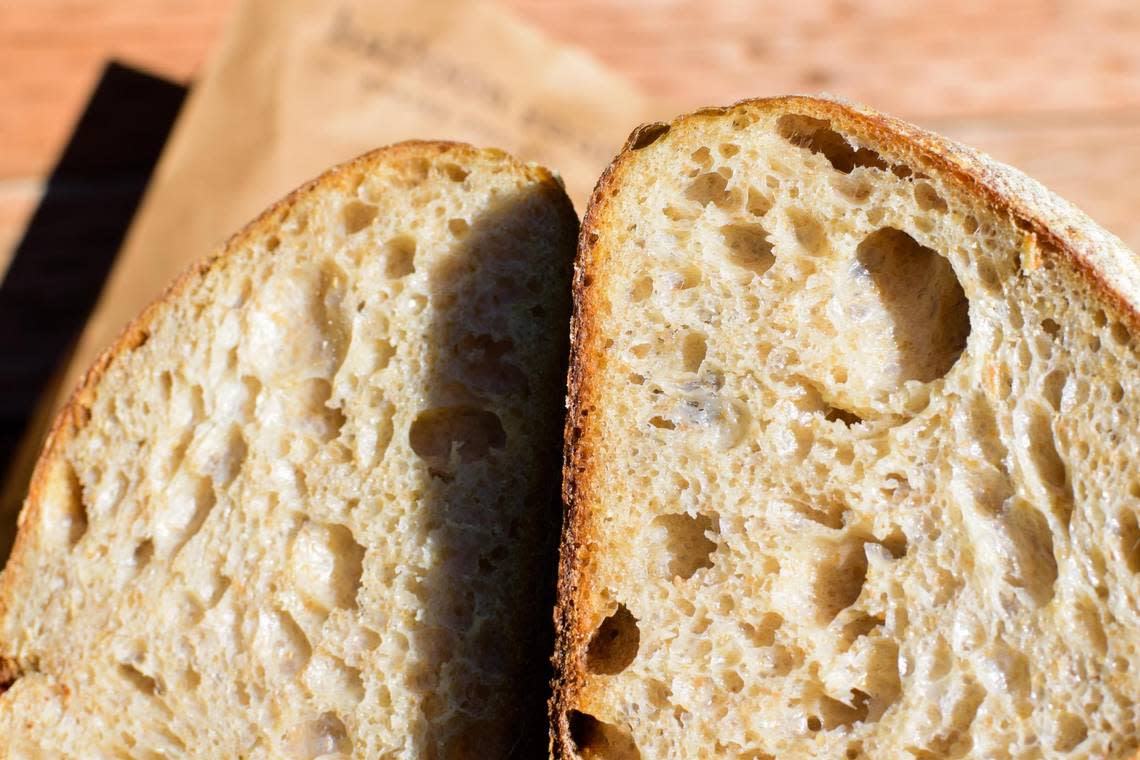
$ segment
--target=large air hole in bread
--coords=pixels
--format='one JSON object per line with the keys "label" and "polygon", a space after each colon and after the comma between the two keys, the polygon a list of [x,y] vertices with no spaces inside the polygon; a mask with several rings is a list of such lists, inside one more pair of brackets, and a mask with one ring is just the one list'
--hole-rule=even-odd
{"label": "large air hole in bread", "polygon": [[587,667],[591,672],[611,675],[619,673],[630,665],[636,656],[640,639],[640,632],[635,618],[624,605],[619,604],[616,610],[604,619],[591,638],[587,654]]}
{"label": "large air hole in bread", "polygon": [[505,433],[500,420],[493,412],[483,409],[463,406],[434,408],[421,412],[413,422],[409,430],[409,443],[416,454],[426,459],[437,459],[445,461],[455,453],[463,460],[467,461],[486,457],[492,449],[502,448],[505,443]]}
{"label": "large air hole in bread", "polygon": [[886,168],[887,165],[878,153],[866,147],[855,147],[842,135],[831,127],[828,121],[807,116],[789,114],[780,118],[777,124],[777,128],[780,135],[794,144],[821,155],[838,171],[848,174],[856,167]]}
{"label": "large air hole in bread", "polygon": [[641,756],[633,740],[628,733],[615,726],[604,722],[586,713],[574,712],[570,716],[570,734],[577,756],[583,760],[640,760]]}
{"label": "large air hole in bread", "polygon": [[720,230],[729,252],[728,256],[733,263],[758,275],[762,275],[770,269],[775,259],[767,231],[759,224],[738,224],[725,225]]}
{"label": "large air hole in bread", "polygon": [[665,514],[655,518],[653,535],[657,544],[663,544],[666,550],[661,556],[666,562],[663,574],[669,577],[677,577],[683,580],[690,578],[700,569],[712,566],[714,560],[712,556],[717,547],[717,543],[708,537],[716,531],[713,518],[705,514],[699,514],[692,516],[685,514]]}
{"label": "large air hole in bread", "polygon": [[[892,367],[897,362],[897,383],[913,380],[927,382],[942,376],[951,368],[965,347],[969,331],[969,320],[966,297],[948,261],[904,232],[888,227],[877,231],[863,239],[856,250],[857,271],[854,276],[874,292],[875,306],[885,312],[890,321],[883,332],[889,333],[894,344]],[[879,326],[867,324],[865,329],[876,330]]]}

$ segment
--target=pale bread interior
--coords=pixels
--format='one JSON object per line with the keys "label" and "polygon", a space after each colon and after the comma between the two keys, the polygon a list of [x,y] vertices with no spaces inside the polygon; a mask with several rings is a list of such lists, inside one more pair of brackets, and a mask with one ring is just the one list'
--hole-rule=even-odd
{"label": "pale bread interior", "polygon": [[1136,340],[1129,320],[1065,259],[961,184],[913,162],[901,147],[860,143],[823,118],[744,106],[644,130],[594,201],[599,205],[588,225],[580,429],[586,470],[578,476],[578,508],[586,514],[576,566],[582,585],[573,621],[586,633],[573,665],[585,675],[566,712],[572,746],[582,758],[946,758],[1123,757],[1136,747],[1140,689],[1139,382]]}
{"label": "pale bread interior", "polygon": [[470,757],[476,749],[503,757],[544,742],[541,701],[551,578],[550,531],[557,523],[557,458],[569,272],[577,222],[559,183],[544,170],[520,164],[500,152],[442,145],[404,145],[373,154],[328,175],[259,221],[203,273],[193,275],[155,308],[77,401],[75,430],[66,421],[42,464],[0,598],[0,653],[15,662],[18,677],[0,697],[0,736],[10,757]]}

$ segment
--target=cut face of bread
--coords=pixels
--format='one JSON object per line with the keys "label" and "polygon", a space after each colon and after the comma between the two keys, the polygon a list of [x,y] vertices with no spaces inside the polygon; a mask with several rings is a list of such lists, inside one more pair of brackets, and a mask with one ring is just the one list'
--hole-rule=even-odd
{"label": "cut face of bread", "polygon": [[1140,364],[1136,335],[1140,274],[1134,255],[1072,207],[1023,176],[961,146],[873,112],[810,97],[745,102],[638,129],[598,185],[582,230],[577,271],[565,493],[569,508],[562,546],[552,741],[558,758],[937,758],[1126,757],[1138,746],[1140,710]]}
{"label": "cut face of bread", "polygon": [[531,756],[545,747],[543,651],[553,588],[552,538],[558,521],[557,476],[570,263],[578,223],[557,178],[499,152],[443,143],[408,143],[372,153],[332,171],[270,210],[146,311],[92,370],[56,425],[38,467],[13,556],[0,582],[0,736],[10,757],[410,757]]}

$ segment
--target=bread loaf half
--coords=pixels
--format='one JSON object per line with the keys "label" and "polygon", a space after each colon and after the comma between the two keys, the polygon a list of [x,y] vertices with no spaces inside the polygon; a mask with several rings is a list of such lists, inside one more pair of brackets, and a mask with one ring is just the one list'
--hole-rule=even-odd
{"label": "bread loaf half", "polygon": [[409,758],[530,757],[545,748],[543,633],[553,598],[553,539],[558,521],[557,479],[570,266],[578,223],[560,182],[548,172],[495,151],[442,143],[407,143],[380,150],[335,169],[273,207],[153,304],[96,364],[59,418],[39,462],[13,555],[0,581],[0,755],[11,757],[405,757]]}
{"label": "bread loaf half", "polygon": [[745,102],[639,128],[599,182],[584,221],[576,270],[565,493],[569,508],[562,544],[552,741],[557,758],[951,758],[1126,757],[1140,744],[1140,361],[1137,336],[1140,271],[1135,255],[1072,206],[1017,172],[966,148],[874,111],[820,99],[795,97]]}

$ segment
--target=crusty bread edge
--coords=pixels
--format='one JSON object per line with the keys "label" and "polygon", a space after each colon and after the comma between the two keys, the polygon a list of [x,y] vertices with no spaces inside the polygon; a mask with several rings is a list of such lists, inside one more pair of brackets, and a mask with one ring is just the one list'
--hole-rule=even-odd
{"label": "crusty bread edge", "polygon": [[[258,237],[269,235],[286,218],[301,199],[314,192],[345,183],[347,178],[384,162],[416,157],[437,158],[449,153],[458,161],[479,159],[502,161],[516,173],[558,195],[568,208],[572,208],[560,177],[549,169],[534,163],[527,163],[500,149],[475,147],[467,143],[437,140],[409,140],[374,149],[333,167],[283,197],[230,237],[214,252],[191,265],[136,317],[126,325],[112,344],[103,351],[84,374],[51,425],[33,471],[24,505],[18,518],[16,539],[6,565],[0,573],[0,619],[4,616],[21,587],[32,582],[33,564],[31,560],[39,542],[36,534],[37,518],[52,469],[65,447],[87,423],[96,388],[109,369],[117,360],[145,342],[154,319],[167,304],[186,290],[201,282],[208,272],[226,265],[232,253]],[[22,674],[38,667],[35,662],[22,661],[0,639],[0,694]]]}
{"label": "crusty bread edge", "polygon": [[[555,677],[549,706],[551,755],[554,760],[575,759],[568,714],[577,707],[585,683],[584,654],[592,632],[579,611],[590,590],[590,578],[582,571],[594,530],[591,457],[597,431],[589,417],[593,378],[604,355],[596,324],[598,293],[591,285],[596,277],[598,226],[634,154],[671,130],[702,118],[731,118],[732,113],[750,110],[778,111],[828,120],[837,129],[872,148],[876,144],[907,156],[910,163],[931,169],[966,193],[980,197],[993,211],[1006,216],[1036,240],[1042,255],[1075,268],[1093,287],[1094,291],[1117,311],[1133,332],[1140,332],[1140,268],[1133,253],[1077,209],[1016,170],[948,139],[869,108],[826,97],[787,96],[742,100],[730,106],[701,109],[675,118],[669,123],[648,123],[637,127],[595,185],[582,222],[573,281],[573,307],[563,474],[564,524],[559,561],[558,598],[555,611],[556,643],[553,658]],[[1052,220],[1044,206],[1053,203]]]}

